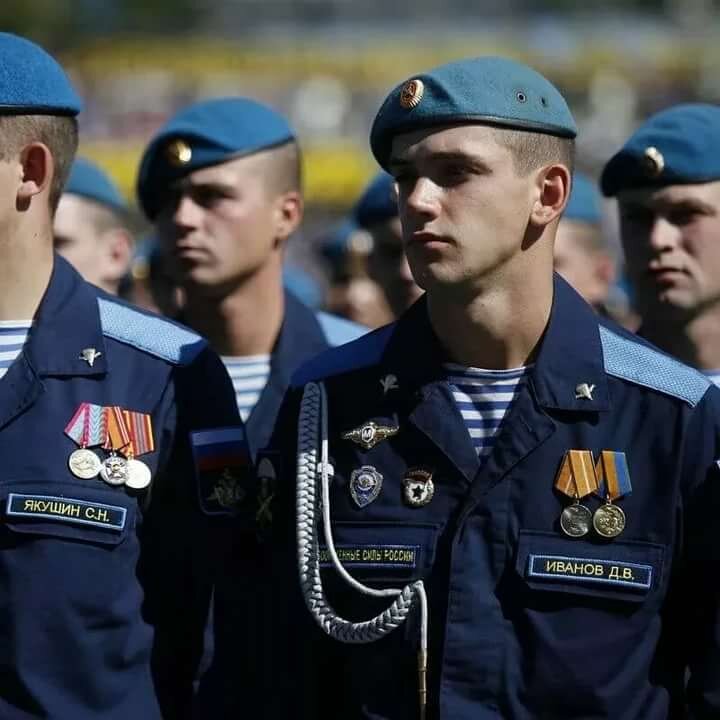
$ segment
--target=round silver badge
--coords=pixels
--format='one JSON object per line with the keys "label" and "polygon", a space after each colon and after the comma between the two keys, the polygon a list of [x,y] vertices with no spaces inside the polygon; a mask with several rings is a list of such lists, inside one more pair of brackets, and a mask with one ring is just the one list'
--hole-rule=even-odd
{"label": "round silver badge", "polygon": [[100,472],[102,465],[100,458],[91,450],[84,448],[80,448],[71,453],[68,459],[68,465],[71,472],[77,477],[81,479],[91,479],[96,477]]}
{"label": "round silver badge", "polygon": [[126,482],[126,486],[132,489],[140,490],[149,486],[152,478],[150,468],[142,461],[135,459],[131,459],[127,461],[127,470],[128,478]]}
{"label": "round silver badge", "polygon": [[589,533],[592,521],[592,513],[588,508],[578,502],[565,508],[560,517],[560,524],[561,528],[565,534],[571,537],[582,537]]}
{"label": "round silver badge", "polygon": [[117,455],[112,455],[104,459],[100,471],[101,478],[107,483],[114,486],[124,485],[128,480],[128,463],[126,459]]}

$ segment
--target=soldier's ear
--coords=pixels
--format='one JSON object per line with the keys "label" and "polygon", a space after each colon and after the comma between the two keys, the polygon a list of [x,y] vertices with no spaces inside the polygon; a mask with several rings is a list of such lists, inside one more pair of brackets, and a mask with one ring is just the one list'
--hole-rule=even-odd
{"label": "soldier's ear", "polygon": [[540,169],[537,173],[535,178],[536,188],[536,199],[533,205],[530,217],[530,223],[538,227],[545,227],[560,216],[566,205],[570,194],[571,178],[569,170],[563,164],[554,164]]}
{"label": "soldier's ear", "polygon": [[299,226],[302,220],[304,208],[303,198],[300,192],[292,190],[284,193],[278,197],[275,215],[276,235],[278,244],[283,244]]}
{"label": "soldier's ear", "polygon": [[53,157],[49,149],[45,144],[38,142],[27,144],[21,151],[19,158],[21,170],[21,177],[17,192],[17,198],[16,202],[18,210],[27,210],[33,197],[42,193],[49,193],[55,170]]}

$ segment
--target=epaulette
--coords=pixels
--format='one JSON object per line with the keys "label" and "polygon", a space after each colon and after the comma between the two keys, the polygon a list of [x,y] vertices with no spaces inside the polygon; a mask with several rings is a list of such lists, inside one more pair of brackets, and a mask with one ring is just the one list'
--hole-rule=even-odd
{"label": "epaulette", "polygon": [[328,344],[332,347],[353,341],[361,337],[369,332],[368,328],[341,317],[320,311],[316,313],[316,318],[320,324]]}
{"label": "epaulette", "polygon": [[192,331],[168,319],[148,313],[120,301],[99,297],[98,302],[101,325],[103,334],[108,337],[180,366],[189,365],[207,346],[207,341]]}
{"label": "epaulette", "polygon": [[327,350],[317,356],[300,367],[293,376],[291,383],[291,387],[300,387],[309,382],[323,379],[374,365],[380,362],[386,346],[395,328],[395,324],[391,324],[370,332],[351,342]]}
{"label": "epaulette", "polygon": [[691,406],[696,406],[712,383],[701,372],[687,366],[638,339],[623,336],[601,325],[600,334],[603,350],[605,371],[610,375],[635,383],[683,400]]}

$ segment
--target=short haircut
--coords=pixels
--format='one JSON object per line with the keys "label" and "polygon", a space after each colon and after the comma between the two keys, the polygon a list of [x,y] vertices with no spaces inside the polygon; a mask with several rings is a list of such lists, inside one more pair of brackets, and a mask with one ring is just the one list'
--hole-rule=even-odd
{"label": "short haircut", "polygon": [[26,145],[35,142],[43,143],[48,147],[54,159],[55,171],[49,193],[49,201],[51,213],[55,213],[63,188],[67,182],[78,145],[78,127],[76,117],[47,115],[1,115],[0,120],[0,160],[6,160],[19,154]]}
{"label": "short haircut", "polygon": [[575,144],[574,139],[555,136],[539,132],[494,128],[497,140],[511,152],[515,169],[520,175],[527,175],[534,170],[546,165],[558,163],[564,165],[572,173],[574,169],[575,151]]}
{"label": "short haircut", "polygon": [[129,218],[126,212],[83,196],[77,195],[81,200],[85,201],[87,207],[86,212],[86,216],[92,225],[98,235],[100,235],[109,230],[117,228],[129,229]]}
{"label": "short haircut", "polygon": [[581,246],[585,251],[593,253],[601,253],[615,258],[616,251],[608,240],[600,225],[593,224],[579,220],[563,217],[560,222],[571,227],[573,241]]}
{"label": "short haircut", "polygon": [[280,194],[292,191],[302,192],[302,158],[300,149],[296,139],[265,151],[267,158],[267,172],[266,176],[268,187],[273,194]]}

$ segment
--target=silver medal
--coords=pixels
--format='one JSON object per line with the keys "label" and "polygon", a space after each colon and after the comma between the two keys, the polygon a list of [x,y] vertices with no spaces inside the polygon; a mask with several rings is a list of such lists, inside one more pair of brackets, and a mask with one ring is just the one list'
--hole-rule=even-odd
{"label": "silver medal", "polygon": [[83,479],[91,479],[97,476],[100,472],[102,465],[100,458],[91,450],[83,447],[72,452],[68,459],[68,466],[72,473],[77,477]]}
{"label": "silver medal", "polygon": [[144,489],[150,485],[152,477],[150,468],[142,461],[135,459],[131,459],[127,461],[127,473],[128,477],[125,483],[128,488],[139,490]]}
{"label": "silver medal", "polygon": [[100,470],[100,477],[107,483],[114,486],[118,486],[126,484],[128,480],[128,463],[126,459],[117,455],[111,455],[102,462],[102,466]]}

